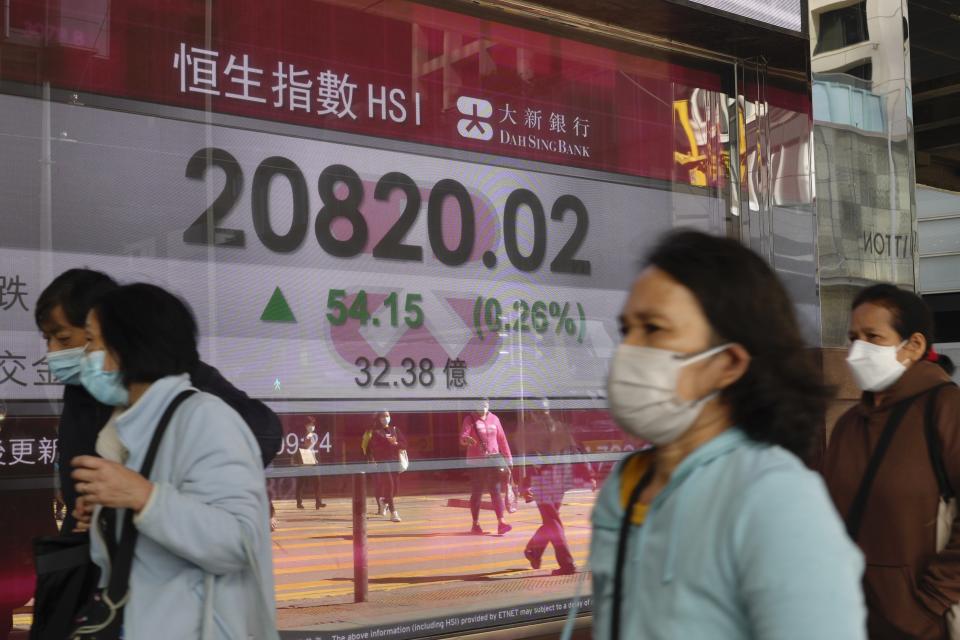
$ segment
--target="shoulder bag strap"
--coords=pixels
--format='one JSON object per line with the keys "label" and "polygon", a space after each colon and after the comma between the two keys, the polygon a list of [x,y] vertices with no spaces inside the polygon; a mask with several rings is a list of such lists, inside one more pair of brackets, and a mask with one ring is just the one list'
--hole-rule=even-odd
{"label": "shoulder bag strap", "polygon": [[956,495],[950,483],[943,459],[942,448],[935,421],[936,402],[940,389],[947,386],[952,386],[953,382],[942,384],[932,389],[929,393],[925,409],[924,426],[925,437],[932,468],[936,477],[940,496],[948,501]]}
{"label": "shoulder bag strap", "polygon": [[858,491],[850,507],[846,520],[847,532],[851,539],[856,541],[861,524],[872,485],[883,458],[903,417],[913,402],[914,398],[910,398],[896,404],[893,408],[884,429],[870,458]]}
{"label": "shoulder bag strap", "polygon": [[[626,553],[634,508],[638,501],[643,490],[649,485],[653,478],[654,466],[652,460],[647,469],[637,484],[632,490],[628,499],[622,519],[619,533],[616,560],[614,567],[614,577],[610,640],[619,640],[622,612],[623,589],[624,573],[626,561]],[[622,469],[626,470],[633,458],[645,452],[639,451],[632,454],[624,461]],[[620,487],[617,487],[618,499]]]}
{"label": "shoulder bag strap", "polygon": [[[120,541],[115,554],[111,559],[110,581],[104,594],[109,597],[109,602],[119,606],[123,604],[127,598],[130,574],[138,532],[133,522],[134,514],[130,508],[125,511]],[[164,434],[175,411],[187,399],[197,391],[193,389],[189,389],[178,394],[166,409],[153,435],[142,466],[140,472],[142,476],[149,479],[156,456]]]}

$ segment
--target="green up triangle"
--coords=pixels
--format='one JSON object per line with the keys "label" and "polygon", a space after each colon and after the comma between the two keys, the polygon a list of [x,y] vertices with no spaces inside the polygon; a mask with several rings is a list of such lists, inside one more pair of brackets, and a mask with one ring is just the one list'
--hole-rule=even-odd
{"label": "green up triangle", "polygon": [[280,288],[277,286],[274,292],[266,306],[261,316],[261,321],[268,322],[288,322],[295,323],[296,320]]}

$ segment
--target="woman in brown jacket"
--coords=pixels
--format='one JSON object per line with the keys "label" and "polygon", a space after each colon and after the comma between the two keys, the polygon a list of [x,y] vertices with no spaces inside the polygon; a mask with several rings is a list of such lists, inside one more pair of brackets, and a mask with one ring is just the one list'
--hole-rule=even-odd
{"label": "woman in brown jacket", "polygon": [[[864,591],[869,612],[868,628],[871,639],[947,639],[946,612],[960,600],[960,527],[954,527],[943,551],[936,552],[936,522],[940,493],[924,428],[928,400],[933,401],[933,424],[948,482],[955,489],[960,489],[960,392],[941,367],[932,362],[936,357],[931,348],[933,325],[930,311],[917,295],[886,284],[863,289],[854,300],[849,331],[851,346],[847,360],[856,381],[864,392],[860,402],[842,415],[832,433],[821,468],[835,505],[866,557]],[[894,421],[888,445],[864,498],[856,499],[882,434]],[[890,419],[894,413],[903,415],[899,421]]]}

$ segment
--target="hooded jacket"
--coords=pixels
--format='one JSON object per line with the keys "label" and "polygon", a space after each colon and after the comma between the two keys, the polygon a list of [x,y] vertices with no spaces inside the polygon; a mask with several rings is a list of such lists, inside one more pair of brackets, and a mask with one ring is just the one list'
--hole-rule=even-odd
{"label": "hooded jacket", "polygon": [[[643,524],[631,526],[625,559],[620,640],[864,640],[865,612],[860,586],[863,564],[861,555],[847,537],[820,478],[786,450],[752,441],[740,430],[733,427],[696,449],[676,468],[667,485],[649,505]],[[590,560],[593,582],[593,638],[609,640],[619,527],[624,514],[621,461],[607,479],[594,507]]]}
{"label": "hooded jacket", "polygon": [[[927,640],[946,638],[944,615],[949,606],[960,600],[960,531],[955,527],[946,548],[938,555],[935,550],[939,492],[924,433],[924,418],[929,390],[950,381],[946,373],[936,365],[922,360],[910,367],[896,383],[888,389],[879,405],[874,406],[874,393],[864,393],[860,402],[838,418],[822,463],[822,471],[837,510],[845,517],[859,488],[869,460],[895,404],[905,401],[911,402],[880,465],[867,501],[857,541],[866,557],[864,589],[869,615],[871,638],[886,639],[912,638]],[[934,418],[949,482],[954,489],[960,489],[960,390],[949,385],[938,392]]]}
{"label": "hooded jacket", "polygon": [[[251,431],[236,412],[215,396],[201,392],[187,399],[174,414],[160,444],[150,478],[154,486],[146,506],[133,520],[139,531],[129,583],[129,598],[124,611],[124,635],[135,640],[150,640],[156,638],[200,638],[205,615],[210,621],[211,640],[267,639],[275,628],[275,615],[269,513],[264,475],[257,443]],[[156,427],[167,406],[181,391],[192,388],[187,375],[165,377],[155,382],[135,404],[112,420],[124,449],[130,453],[124,465],[139,471]],[[103,532],[98,525],[91,528],[91,558],[102,569],[100,587],[108,584],[111,567]],[[117,512],[117,532],[122,526],[124,509]],[[94,522],[99,521],[100,507],[94,512]],[[258,562],[253,567],[246,551]]]}

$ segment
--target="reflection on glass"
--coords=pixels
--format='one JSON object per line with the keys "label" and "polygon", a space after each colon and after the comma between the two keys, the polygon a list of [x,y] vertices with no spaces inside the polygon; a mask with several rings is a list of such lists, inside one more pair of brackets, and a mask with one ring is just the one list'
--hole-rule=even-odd
{"label": "reflection on glass", "polygon": [[813,84],[815,154],[824,347],[845,345],[846,318],[855,290],[872,281],[887,281],[913,289],[915,279],[913,221],[915,217],[909,47],[905,40],[906,3],[896,0],[878,0],[835,9],[828,1],[810,1]]}
{"label": "reflection on glass", "polygon": [[[266,480],[272,500],[275,595],[281,629],[300,632],[380,629],[383,637],[411,637],[562,616],[585,567],[594,486],[623,454],[643,444],[626,439],[606,412],[605,384],[609,360],[619,337],[615,320],[638,259],[664,230],[684,225],[723,234],[770,202],[776,219],[778,269],[809,285],[813,254],[805,228],[810,199],[805,97],[790,91],[729,97],[721,87],[731,67],[660,52],[628,53],[413,3],[294,0],[243,4],[175,2],[161,11],[149,0],[84,1],[46,23],[47,0],[11,3],[11,30],[0,42],[0,209],[17,218],[0,233],[0,313],[3,317],[0,392],[17,411],[0,432],[0,480],[27,478],[40,489],[17,493],[16,561],[0,561],[0,579],[17,583],[16,594],[0,606],[22,628],[30,623],[30,537],[56,527],[52,480],[56,432],[63,386],[49,380],[33,316],[37,294],[63,269],[80,265],[104,271],[122,282],[149,281],[175,292],[191,305],[199,325],[201,356],[233,384],[277,413],[284,429]],[[22,304],[10,305],[16,281]]]}

